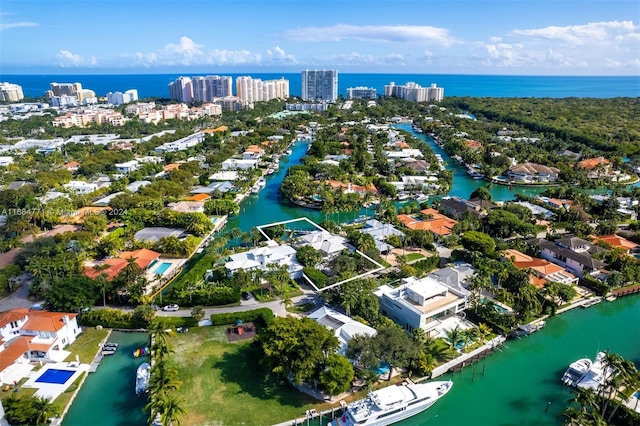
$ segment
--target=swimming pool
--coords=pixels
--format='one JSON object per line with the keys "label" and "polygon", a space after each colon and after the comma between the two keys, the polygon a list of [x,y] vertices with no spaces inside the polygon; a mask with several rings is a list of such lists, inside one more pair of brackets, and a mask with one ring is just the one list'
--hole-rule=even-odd
{"label": "swimming pool", "polygon": [[162,274],[167,271],[168,268],[171,267],[172,263],[168,262],[163,262],[154,270],[154,274]]}
{"label": "swimming pool", "polygon": [[62,384],[65,384],[73,375],[76,371],[53,369],[49,369],[34,381],[36,382],[41,383]]}

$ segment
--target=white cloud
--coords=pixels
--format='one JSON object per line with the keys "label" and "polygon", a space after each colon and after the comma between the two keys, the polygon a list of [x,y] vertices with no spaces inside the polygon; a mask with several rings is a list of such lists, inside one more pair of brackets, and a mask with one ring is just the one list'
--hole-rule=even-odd
{"label": "white cloud", "polygon": [[518,29],[512,31],[512,35],[561,42],[574,45],[596,44],[612,44],[631,41],[637,41],[640,36],[640,26],[634,25],[633,21],[610,21],[608,22],[595,22],[582,25],[564,26],[552,26],[535,29],[528,29],[524,30]]}
{"label": "white cloud", "polygon": [[199,44],[188,37],[182,36],[178,43],[168,43],[162,48],[155,52],[138,52],[134,55],[136,63],[131,65],[141,65],[146,67],[157,66],[167,66],[184,65],[188,66],[207,65],[227,65],[231,66],[242,65],[267,65],[298,64],[295,56],[287,53],[278,46],[268,50],[264,53],[253,52],[245,49],[238,50],[216,49],[207,49],[205,45]]}
{"label": "white cloud", "polygon": [[301,42],[314,42],[341,41],[349,39],[368,42],[428,42],[444,46],[449,46],[458,42],[447,29],[430,26],[388,25],[377,26],[369,25],[362,26],[339,24],[334,26],[320,27],[301,27],[284,31],[283,35],[288,39]]}
{"label": "white cloud", "polygon": [[69,67],[94,67],[97,63],[97,59],[93,56],[83,57],[77,54],[74,54],[67,50],[62,50],[56,55],[59,61],[59,65],[64,68]]}
{"label": "white cloud", "polygon": [[326,58],[314,58],[309,65],[316,63],[321,65],[331,64],[331,66],[390,66],[402,66],[406,65],[406,59],[404,55],[398,53],[394,53],[382,56],[377,56],[369,54],[364,54],[356,52],[353,52],[349,54],[341,54]]}
{"label": "white cloud", "polygon": [[26,21],[22,21],[20,22],[0,23],[0,31],[9,30],[7,29],[22,28],[33,27],[38,26],[38,24],[33,22]]}

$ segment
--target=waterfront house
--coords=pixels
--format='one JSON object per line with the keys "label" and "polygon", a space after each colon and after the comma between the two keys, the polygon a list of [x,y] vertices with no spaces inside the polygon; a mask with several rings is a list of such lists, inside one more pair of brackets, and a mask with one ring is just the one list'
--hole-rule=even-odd
{"label": "waterfront house", "polygon": [[405,214],[401,214],[397,216],[398,220],[406,227],[413,230],[422,230],[432,232],[436,237],[449,235],[457,223],[458,222],[440,213],[437,210],[430,208],[422,210],[419,214],[413,214],[409,215]]}
{"label": "waterfront house", "polygon": [[595,158],[591,158],[582,160],[577,163],[577,167],[580,169],[587,170],[587,177],[591,179],[595,179],[604,176],[606,176],[611,168],[611,165],[609,160],[603,157],[599,157]]}
{"label": "waterfront house", "polygon": [[345,183],[335,180],[327,180],[322,183],[330,186],[334,190],[341,189],[343,193],[347,194],[352,193],[356,193],[360,195],[366,195],[367,193],[371,193],[376,194],[378,191],[376,187],[371,183],[365,186],[353,184],[349,182]]}
{"label": "waterfront house", "polygon": [[374,292],[380,299],[380,307],[382,314],[388,317],[410,334],[417,328],[422,328],[427,336],[431,336],[438,325],[447,318],[454,316],[466,309],[467,305],[467,293],[448,286],[430,277],[419,278],[414,277],[403,278],[400,286],[393,288],[387,285],[383,285]]}
{"label": "waterfront house", "polygon": [[524,163],[522,164],[516,165],[509,168],[506,174],[509,181],[515,183],[548,183],[557,181],[559,173],[559,169],[534,163]]}
{"label": "waterfront house", "polygon": [[536,239],[529,242],[532,246],[538,249],[542,258],[561,266],[572,274],[581,278],[585,275],[597,275],[606,265],[603,261],[593,258],[587,249],[576,251],[557,241],[554,243],[544,239]]}
{"label": "waterfront house", "polygon": [[339,345],[338,353],[344,355],[346,351],[348,343],[351,339],[357,335],[375,336],[377,332],[375,329],[327,307],[322,307],[309,314],[309,318],[313,319],[320,324],[334,331],[334,335],[338,339]]}
{"label": "waterfront house", "polygon": [[275,242],[274,245],[259,247],[249,251],[230,255],[225,265],[226,270],[229,277],[239,270],[243,270],[248,271],[255,270],[268,271],[270,264],[287,267],[291,278],[295,279],[302,276],[302,265],[296,260],[296,250],[292,247],[288,245],[277,245]]}
{"label": "waterfront house", "polygon": [[451,288],[455,289],[461,293],[466,294],[468,285],[468,279],[476,273],[476,270],[469,264],[465,262],[454,262],[455,265],[435,270],[427,276],[437,281],[446,285]]}
{"label": "waterfront house", "polygon": [[559,265],[552,263],[547,260],[530,256],[516,250],[508,249],[503,252],[503,259],[509,260],[519,269],[532,271],[537,279],[532,280],[532,284],[536,285],[536,287],[541,288],[548,282],[557,282],[563,284],[574,285],[578,283],[578,277],[570,273],[566,269]]}
{"label": "waterfront house", "polygon": [[76,321],[77,314],[72,313],[52,312],[20,308],[0,313],[0,383],[10,383],[17,378],[23,377],[20,372],[27,373],[31,368],[27,365],[30,361],[61,362],[70,354],[63,349],[75,341],[81,330]]}
{"label": "waterfront house", "polygon": [[167,204],[167,208],[174,211],[182,213],[198,213],[196,212],[204,213],[204,203],[197,201],[181,201],[179,202],[175,202]]}

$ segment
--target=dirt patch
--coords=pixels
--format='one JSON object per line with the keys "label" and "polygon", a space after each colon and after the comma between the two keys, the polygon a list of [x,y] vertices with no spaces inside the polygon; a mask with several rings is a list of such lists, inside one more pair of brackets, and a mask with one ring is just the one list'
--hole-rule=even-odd
{"label": "dirt patch", "polygon": [[228,342],[232,342],[237,341],[251,339],[256,336],[256,328],[253,323],[250,322],[245,324],[228,327],[226,331],[226,334]]}

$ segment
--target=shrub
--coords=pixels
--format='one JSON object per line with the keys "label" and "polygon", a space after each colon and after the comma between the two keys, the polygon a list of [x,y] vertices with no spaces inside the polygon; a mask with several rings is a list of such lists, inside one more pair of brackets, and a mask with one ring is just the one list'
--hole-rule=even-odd
{"label": "shrub", "polygon": [[242,320],[244,322],[258,322],[263,326],[268,326],[275,316],[271,310],[267,308],[261,308],[259,309],[241,312],[218,314],[212,314],[210,318],[212,325],[230,325],[235,324],[238,320]]}
{"label": "shrub", "polygon": [[440,258],[437,254],[424,259],[414,262],[411,266],[418,270],[422,272],[429,272],[433,270],[438,268],[440,263]]}
{"label": "shrub", "polygon": [[153,323],[157,323],[161,324],[163,329],[169,329],[181,327],[195,327],[198,325],[196,320],[190,317],[156,317],[153,321]]}
{"label": "shrub", "polygon": [[94,310],[82,313],[78,316],[78,323],[83,326],[89,326],[91,327],[99,325],[108,328],[115,328],[130,329],[135,328],[132,323],[133,314],[129,312],[125,312],[117,309],[102,309],[98,310]]}

